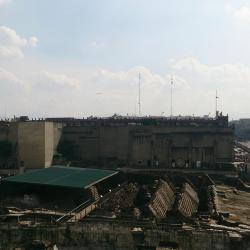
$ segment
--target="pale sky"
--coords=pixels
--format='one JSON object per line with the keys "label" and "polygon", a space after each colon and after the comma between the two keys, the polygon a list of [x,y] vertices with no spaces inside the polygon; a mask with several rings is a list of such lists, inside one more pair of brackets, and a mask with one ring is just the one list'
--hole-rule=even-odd
{"label": "pale sky", "polygon": [[141,73],[141,99],[143,115],[170,115],[170,80],[172,74],[174,79],[173,92],[173,115],[215,115],[215,94],[217,88],[219,97],[218,109],[232,118],[250,117],[250,0],[211,0],[207,1],[195,0],[73,0],[0,0],[0,118],[5,116],[26,115],[33,117],[72,116],[78,117],[95,116],[109,116],[115,113],[123,115],[138,114],[138,74]]}

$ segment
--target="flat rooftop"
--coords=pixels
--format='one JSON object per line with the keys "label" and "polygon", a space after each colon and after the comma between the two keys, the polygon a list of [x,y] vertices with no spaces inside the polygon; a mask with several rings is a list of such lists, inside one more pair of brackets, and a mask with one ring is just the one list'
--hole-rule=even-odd
{"label": "flat rooftop", "polygon": [[82,168],[71,167],[59,166],[53,166],[51,167],[26,173],[10,177],[3,179],[3,182],[8,183],[18,183],[38,185],[51,186],[59,187],[76,188],[81,188],[86,189],[93,185],[102,181],[118,173],[117,171],[105,170],[100,169]]}
{"label": "flat rooftop", "polygon": [[130,126],[134,125],[141,126],[175,126],[173,127],[180,126],[196,127],[198,126],[213,127],[217,127],[217,126],[225,128],[229,128],[228,121],[228,116],[223,116],[222,114],[216,117],[203,116],[205,117],[183,116],[174,116],[170,117],[160,116],[145,116],[141,117],[135,116],[123,116],[115,115],[111,117],[91,117],[80,119],[65,118],[65,117],[46,118],[46,121],[61,122],[68,126],[105,126],[105,125],[109,126],[130,125]]}

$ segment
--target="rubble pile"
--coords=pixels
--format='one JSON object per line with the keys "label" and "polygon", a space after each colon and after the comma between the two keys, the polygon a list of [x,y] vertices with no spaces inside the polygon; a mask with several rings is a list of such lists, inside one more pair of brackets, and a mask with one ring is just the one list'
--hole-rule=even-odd
{"label": "rubble pile", "polygon": [[100,207],[103,210],[116,212],[115,213],[120,216],[141,218],[153,218],[161,220],[169,217],[170,216],[185,218],[194,218],[198,211],[199,201],[198,194],[192,185],[184,181],[180,187],[176,186],[168,177],[162,177],[164,178],[154,179],[151,184],[141,184],[129,183],[125,185],[119,190],[103,201]]}
{"label": "rubble pile", "polygon": [[247,190],[240,190],[235,187],[227,184],[233,177],[219,177],[200,174],[189,176],[191,175],[182,173],[176,174],[153,174],[147,173],[143,176],[134,174],[127,174],[123,180],[112,186],[107,183],[101,187],[99,186],[93,186],[85,192],[87,201],[80,204],[76,204],[74,209],[66,210],[61,210],[59,200],[54,200],[58,202],[58,206],[53,209],[48,209],[47,202],[44,206],[33,208],[26,208],[2,205],[0,216],[0,221],[17,222],[20,224],[31,222],[42,224],[42,223],[65,222],[62,218],[73,218],[74,220],[67,220],[67,222],[75,222],[79,215],[79,221],[103,220],[130,223],[138,223],[141,225],[146,225],[151,222],[156,223],[160,223],[161,228],[167,225],[200,225],[209,226],[213,224],[226,226],[235,227],[240,223],[245,225],[249,225],[250,204],[249,200],[250,194]]}
{"label": "rubble pile", "polygon": [[121,189],[112,195],[109,199],[104,201],[101,205],[102,208],[113,211],[120,209],[132,208],[134,205],[138,190],[138,186],[137,185],[133,183],[129,183],[129,184],[124,185]]}

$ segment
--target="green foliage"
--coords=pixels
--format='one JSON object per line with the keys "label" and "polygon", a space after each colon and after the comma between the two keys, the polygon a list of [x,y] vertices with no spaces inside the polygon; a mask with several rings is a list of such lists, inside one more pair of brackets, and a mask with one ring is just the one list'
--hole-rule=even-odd
{"label": "green foliage", "polygon": [[66,160],[73,160],[74,156],[74,151],[72,142],[71,142],[67,140],[62,140],[59,144],[57,150],[57,152],[63,156]]}
{"label": "green foliage", "polygon": [[12,144],[10,142],[6,141],[0,141],[0,158],[4,159],[4,160],[8,159],[11,155],[12,151]]}

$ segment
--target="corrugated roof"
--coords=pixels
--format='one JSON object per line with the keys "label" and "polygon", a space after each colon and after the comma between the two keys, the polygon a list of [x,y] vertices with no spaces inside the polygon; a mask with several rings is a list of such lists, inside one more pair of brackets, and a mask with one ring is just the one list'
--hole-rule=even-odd
{"label": "corrugated roof", "polygon": [[76,188],[87,188],[109,177],[118,173],[119,172],[108,170],[97,169],[83,168],[70,167],[56,166],[52,166],[54,167],[46,168],[41,170],[37,170],[32,172],[28,172],[23,174],[10,177],[4,179],[4,182],[11,183],[21,183],[42,185],[51,186],[63,187]]}

